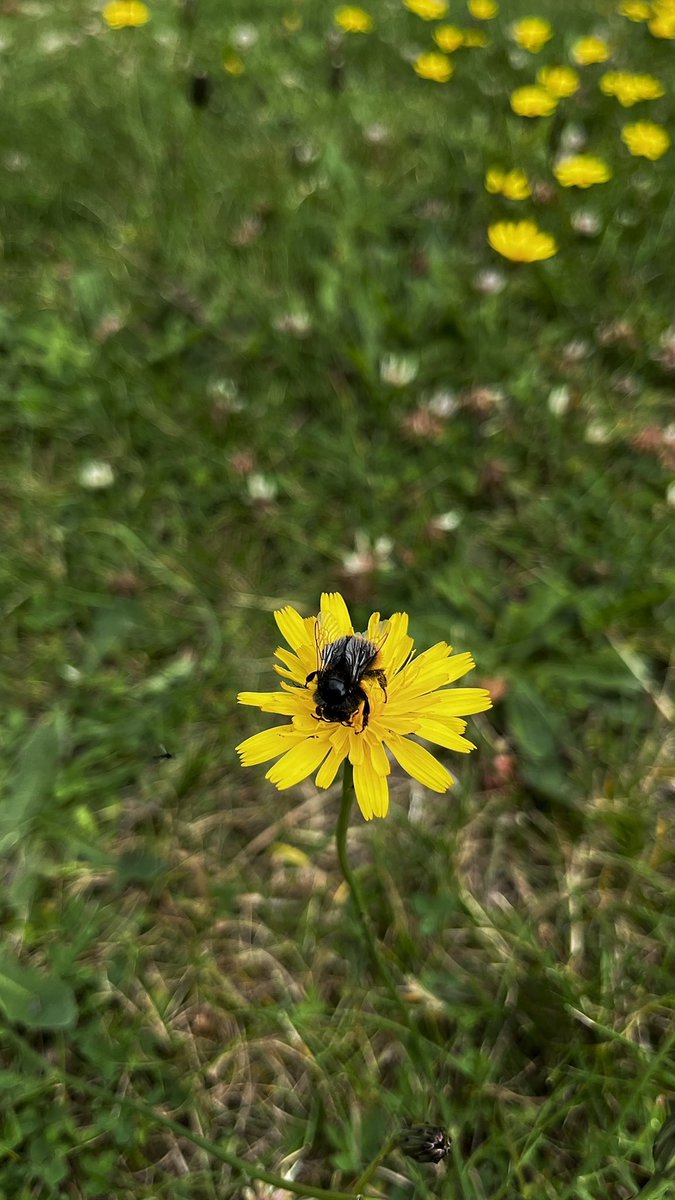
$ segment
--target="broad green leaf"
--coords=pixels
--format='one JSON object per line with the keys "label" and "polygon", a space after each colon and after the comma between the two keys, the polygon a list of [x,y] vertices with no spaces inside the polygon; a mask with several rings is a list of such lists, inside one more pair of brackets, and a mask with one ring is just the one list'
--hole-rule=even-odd
{"label": "broad green leaf", "polygon": [[524,757],[542,763],[555,761],[562,746],[560,745],[563,721],[546,703],[543,697],[537,690],[524,680],[515,680],[511,686],[505,701],[508,729],[516,742],[519,750]]}
{"label": "broad green leaf", "polygon": [[32,1028],[45,1029],[67,1028],[73,1024],[77,1015],[77,1006],[72,989],[62,980],[31,967],[24,967],[6,951],[0,954],[0,1009],[11,1022],[16,1022]]}
{"label": "broad green leaf", "polygon": [[54,781],[58,770],[60,737],[62,732],[62,716],[58,714],[53,718],[45,721],[36,727],[25,740],[8,781],[6,797],[0,810],[0,853],[18,843],[27,824],[52,796]]}

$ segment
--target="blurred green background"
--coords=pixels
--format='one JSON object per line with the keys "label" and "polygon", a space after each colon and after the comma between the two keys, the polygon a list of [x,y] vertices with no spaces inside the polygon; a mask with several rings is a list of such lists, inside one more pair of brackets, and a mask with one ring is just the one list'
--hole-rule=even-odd
{"label": "blurred green background", "polygon": [[[675,481],[672,149],[656,162],[631,155],[620,136],[625,123],[648,120],[672,129],[672,42],[608,3],[503,3],[496,19],[479,22],[456,0],[447,16],[428,22],[396,0],[368,2],[374,28],[363,35],[341,31],[333,7],[304,0],[152,2],[140,27],[112,29],[94,3],[6,0],[0,7],[2,214],[1,369],[3,731],[0,1188],[1,1198],[272,1197],[192,1141],[196,1135],[276,1172],[297,1151],[296,1180],[346,1190],[399,1122],[426,1120],[450,1130],[454,1151],[441,1167],[419,1167],[393,1155],[371,1185],[387,1196],[629,1198],[652,1177],[652,1143],[675,1089],[671,658]],[[338,796],[306,785],[282,795],[239,765],[233,746],[271,720],[236,706],[237,690],[273,687],[274,609],[288,602],[311,615],[323,590],[341,590],[362,629],[371,611],[408,611],[419,648],[445,638],[479,664],[468,682],[492,688],[496,707],[468,724],[477,748],[446,797],[395,776],[391,816],[367,826],[355,815],[349,848],[420,1042],[374,978],[338,872],[333,840]],[[579,68],[580,88],[545,119],[516,117],[508,97],[546,65],[569,64],[577,38],[605,38],[609,61]],[[487,244],[489,224],[531,218],[559,244],[546,263],[510,263]],[[488,45],[457,48],[449,83],[420,78],[413,65],[445,23],[486,34]],[[627,109],[598,86],[607,69],[654,74],[666,94]],[[609,163],[612,179],[585,190],[559,186],[552,170],[562,154],[582,150]],[[521,202],[487,193],[484,175],[492,168],[525,170],[532,194]],[[552,37],[536,55],[518,46],[511,23],[532,14],[551,21]],[[184,1137],[160,1124],[150,1109],[185,1128]]]}

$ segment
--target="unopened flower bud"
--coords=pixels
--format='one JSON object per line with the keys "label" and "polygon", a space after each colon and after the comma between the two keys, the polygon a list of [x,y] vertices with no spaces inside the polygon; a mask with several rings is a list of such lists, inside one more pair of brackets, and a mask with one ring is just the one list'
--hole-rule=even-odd
{"label": "unopened flower bud", "polygon": [[398,1146],[404,1154],[418,1162],[432,1162],[438,1164],[449,1153],[451,1146],[451,1140],[442,1128],[427,1125],[417,1124],[404,1129],[399,1136]]}

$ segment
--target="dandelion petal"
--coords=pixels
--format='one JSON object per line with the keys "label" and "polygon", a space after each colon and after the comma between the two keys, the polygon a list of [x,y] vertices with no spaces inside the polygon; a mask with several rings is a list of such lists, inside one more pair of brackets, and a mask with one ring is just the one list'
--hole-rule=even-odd
{"label": "dandelion petal", "polygon": [[386,776],[377,775],[372,769],[369,763],[365,761],[360,766],[356,766],[353,773],[356,798],[360,809],[365,819],[369,821],[373,817],[383,817],[387,815],[389,804],[389,790]]}
{"label": "dandelion petal", "polygon": [[267,772],[266,777],[271,782],[281,791],[294,786],[309,775],[321,764],[327,753],[330,744],[324,739],[303,737],[301,741],[286,752],[272,768]]}
{"label": "dandelion petal", "polygon": [[300,741],[303,735],[298,735],[292,726],[288,725],[259,732],[239,744],[236,749],[244,766],[253,766],[269,760],[288,750],[290,743]]}
{"label": "dandelion petal", "polygon": [[433,755],[423,747],[405,738],[396,736],[386,738],[387,744],[403,769],[414,778],[424,785],[437,792],[443,792],[449,789],[454,783],[452,777],[445,767],[435,759]]}

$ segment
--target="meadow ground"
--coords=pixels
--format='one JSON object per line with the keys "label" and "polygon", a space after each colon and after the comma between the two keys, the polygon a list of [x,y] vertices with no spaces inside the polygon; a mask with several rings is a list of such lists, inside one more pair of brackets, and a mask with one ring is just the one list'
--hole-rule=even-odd
{"label": "meadow ground", "polygon": [[[628,3],[485,3],[371,0],[365,15],[303,0],[157,0],[149,6],[7,0],[0,5],[2,210],[1,389],[3,727],[0,1182],[1,1200],[193,1200],[282,1195],[255,1173],[292,1171],[296,1184],[348,1192],[396,1127],[421,1120],[449,1131],[453,1148],[439,1167],[389,1155],[368,1184],[369,1195],[602,1200],[668,1194],[669,1106],[675,1093],[672,652],[675,482],[673,275],[673,5]],[[467,684],[491,688],[495,707],[469,720],[472,755],[440,754],[457,784],[437,795],[395,769],[387,820],[350,819],[349,851],[395,990],[376,973],[335,853],[339,787],[274,790],[261,766],[241,768],[234,746],[276,720],[236,704],[237,691],[273,689],[274,611],[287,603],[309,616],[327,591],[342,591],[360,629],[373,611],[406,611],[419,649],[445,639],[478,662]],[[251,1163],[248,1180],[227,1156]]]}

